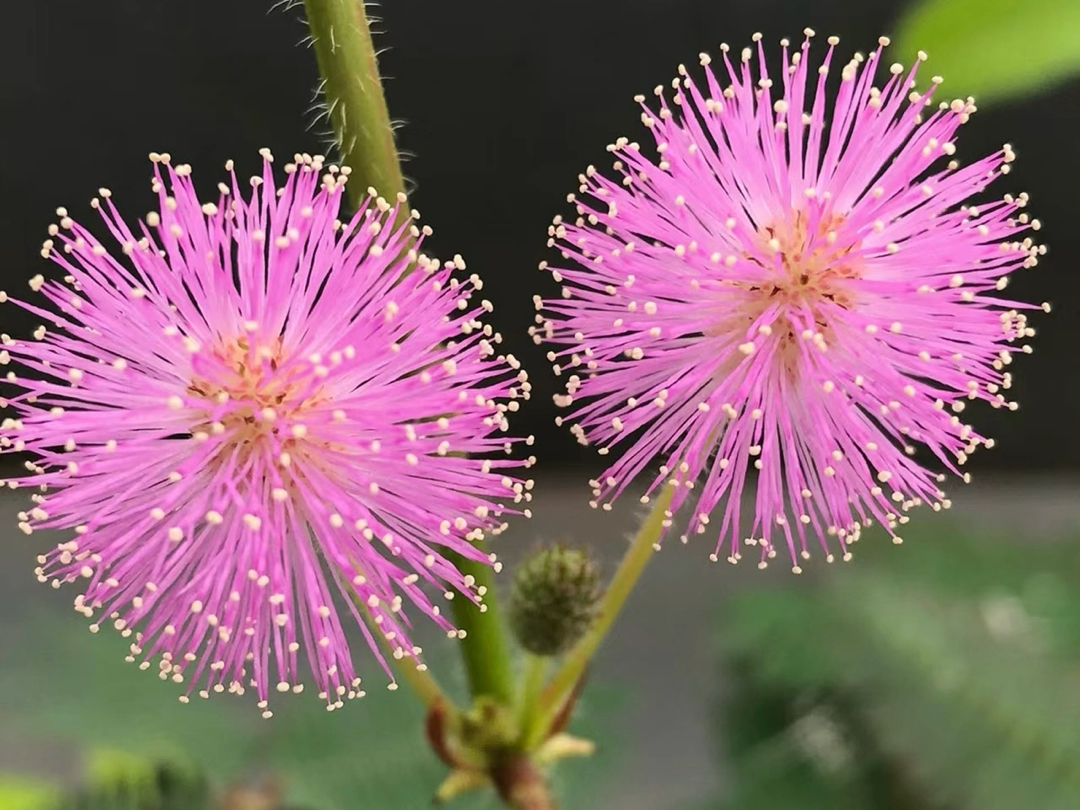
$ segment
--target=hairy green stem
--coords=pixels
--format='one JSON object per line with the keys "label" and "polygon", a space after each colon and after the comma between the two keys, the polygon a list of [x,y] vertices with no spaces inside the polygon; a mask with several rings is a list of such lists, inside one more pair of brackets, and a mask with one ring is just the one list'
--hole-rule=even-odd
{"label": "hairy green stem", "polygon": [[340,154],[340,163],[350,169],[350,180],[346,187],[353,206],[360,207],[370,186],[391,203],[404,189],[404,182],[363,0],[303,0],[325,96],[328,116]]}
{"label": "hairy green stem", "polygon": [[652,556],[661,534],[674,491],[674,486],[665,485],[624,556],[601,601],[595,623],[566,656],[540,695],[533,721],[525,736],[526,751],[544,741],[554,720],[586,670]]}
{"label": "hairy green stem", "polygon": [[[328,116],[340,154],[341,165],[349,169],[348,193],[352,205],[360,207],[372,186],[377,194],[391,202],[404,191],[404,184],[368,21],[362,0],[303,0],[325,95]],[[473,577],[476,588],[483,589],[484,613],[470,600],[459,595],[451,604],[457,627],[466,632],[461,648],[473,698],[488,696],[509,707],[515,699],[515,685],[509,641],[499,613],[491,566],[450,554],[461,573]],[[511,806],[530,809],[551,807],[543,782],[534,770],[527,768],[509,768],[500,793]],[[440,702],[452,705],[432,677],[409,660],[396,661],[399,672],[428,707]]]}
{"label": "hairy green stem", "polygon": [[[452,552],[448,557],[463,575],[471,575],[475,581],[475,587],[484,589],[483,603],[486,607],[484,613],[469,599],[459,594],[451,603],[456,626],[467,633],[461,647],[471,693],[474,698],[486,695],[506,706],[511,706],[514,698],[514,682],[512,662],[507,633],[501,618],[494,582],[494,573],[491,565],[465,558]],[[481,542],[476,548],[485,548]]]}

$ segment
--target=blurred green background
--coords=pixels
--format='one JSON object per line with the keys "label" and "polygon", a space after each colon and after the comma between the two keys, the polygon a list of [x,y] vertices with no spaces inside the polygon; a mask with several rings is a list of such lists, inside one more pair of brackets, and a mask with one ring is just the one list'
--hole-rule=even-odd
{"label": "blurred green background", "polygon": [[[1069,479],[998,475],[954,494],[954,514],[916,514],[899,549],[872,532],[859,544],[853,564],[812,568],[808,576],[709,566],[705,546],[673,544],[658,556],[603,654],[573,730],[600,742],[598,756],[560,767],[556,783],[567,810],[787,810],[1076,810],[1080,803],[1080,485]],[[445,770],[423,746],[420,712],[405,692],[383,692],[379,672],[370,673],[369,697],[329,716],[315,699],[283,700],[268,723],[244,700],[227,698],[181,706],[172,688],[122,662],[125,643],[106,634],[94,638],[66,608],[68,594],[39,589],[31,580],[32,559],[49,540],[13,531],[19,499],[8,493],[0,503],[0,810],[409,810],[426,807]],[[1080,3],[1075,0],[929,0],[911,5],[894,32],[897,59],[929,51],[929,72],[947,75],[950,94],[973,94],[983,109],[1051,90],[1080,69]],[[514,528],[498,551],[512,563],[537,539],[564,535],[570,527],[612,566],[639,514],[628,504],[608,515],[587,510],[584,482],[594,471],[580,469],[539,481],[535,521]],[[440,679],[462,689],[451,649],[434,637],[425,643]],[[461,810],[496,806],[490,795],[456,801]],[[793,31],[808,23],[788,4]],[[1068,222],[1075,213],[1057,209],[1053,217]]]}
{"label": "blurred green background", "polygon": [[[852,563],[812,566],[799,578],[779,564],[762,573],[752,565],[709,564],[707,543],[669,544],[656,557],[597,662],[591,684],[571,731],[599,742],[595,758],[562,762],[555,779],[564,807],[630,810],[878,810],[1066,810],[1080,805],[1080,483],[1049,480],[1018,482],[991,478],[958,491],[950,513],[914,515],[898,548],[879,532],[868,532],[855,547]],[[91,635],[61,597],[24,577],[34,551],[27,540],[17,552],[5,548],[0,583],[6,606],[18,598],[17,621],[0,623],[0,808],[7,810],[242,810],[277,807],[301,810],[419,810],[428,806],[445,770],[424,747],[420,713],[406,690],[384,692],[379,672],[364,672],[368,696],[328,715],[315,698],[291,696],[276,702],[274,719],[265,722],[248,700],[226,697],[180,705],[175,688],[123,662],[124,642],[107,634]],[[509,568],[538,540],[573,525],[610,572],[641,511],[627,504],[609,513],[589,509],[576,483],[539,482],[533,521],[515,526],[498,547]],[[434,672],[458,694],[464,693],[450,641],[423,638]],[[222,804],[238,785],[274,798],[277,804]],[[478,795],[451,804],[464,810],[497,807],[492,796]],[[1,503],[5,519],[15,509],[9,498]]]}

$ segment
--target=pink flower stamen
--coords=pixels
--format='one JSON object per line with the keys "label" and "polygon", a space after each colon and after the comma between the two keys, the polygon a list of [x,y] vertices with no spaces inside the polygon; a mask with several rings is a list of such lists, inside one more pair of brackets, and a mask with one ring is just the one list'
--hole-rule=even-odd
{"label": "pink flower stamen", "polygon": [[53,552],[41,556],[38,578],[55,586],[78,582],[76,610],[132,639],[129,660],[187,687],[184,695],[255,689],[265,716],[270,692],[302,690],[302,654],[329,709],[363,693],[346,636],[345,606],[391,679],[379,634],[395,657],[421,660],[404,612],[410,605],[453,635],[454,629],[426,593],[427,586],[481,598],[447,557],[448,549],[479,562],[494,562],[471,541],[503,529],[504,503],[530,499],[529,484],[512,476],[506,414],[528,395],[529,383],[513,357],[496,353],[497,336],[479,320],[491,306],[474,298],[480,279],[461,275],[462,260],[440,262],[419,252],[426,233],[394,205],[375,198],[346,220],[338,220],[347,173],[306,155],[287,165],[285,185],[275,186],[271,155],[264,149],[264,166],[246,197],[233,170],[213,203],[199,202],[188,168],[155,153],[153,186],[161,204],[133,232],[120,216],[105,189],[93,203],[122,250],[113,253],[62,209],[42,252],[67,274],[62,282],[36,277],[30,283],[52,306],[7,298],[46,320],[33,342],[9,341],[4,354],[26,370],[8,378],[25,388],[12,402],[19,416],[4,421],[0,452],[31,451],[30,474],[8,485],[36,487],[34,508],[20,516],[22,530],[74,530]]}
{"label": "pink flower stamen", "polygon": [[[697,495],[682,541],[697,533],[717,537],[713,558],[738,562],[744,543],[758,548],[762,568],[784,542],[796,573],[815,539],[830,562],[830,536],[847,559],[863,528],[877,521],[900,543],[899,529],[913,506],[949,507],[939,475],[914,455],[919,444],[954,474],[979,445],[993,445],[960,417],[969,399],[1012,409],[1008,366],[1015,352],[1029,352],[1028,304],[999,298],[1010,272],[1035,265],[1044,250],[1021,233],[1040,226],[1025,213],[1026,194],[974,206],[964,202],[1007,171],[1015,155],[1009,146],[964,168],[953,158],[956,131],[976,109],[971,98],[930,106],[939,78],[917,90],[916,70],[893,65],[883,87],[872,85],[884,46],[843,66],[838,94],[830,104],[825,87],[835,59],[835,37],[819,67],[809,65],[810,30],[799,50],[784,40],[782,72],[770,78],[759,35],[755,51],[747,47],[736,62],[725,45],[721,72],[703,53],[704,84],[680,67],[672,99],[658,86],[658,111],[642,103],[642,120],[656,141],[655,158],[623,137],[613,145],[616,179],[590,169],[581,176],[574,221],[556,218],[548,234],[565,261],[547,269],[563,284],[562,298],[537,303],[549,316],[531,330],[535,340],[557,344],[548,356],[569,381],[556,403],[572,408],[571,429],[582,443],[596,443],[615,460],[593,485],[595,504],[609,505],[659,455],[662,464],[642,500],[668,480],[678,485],[672,512]],[[743,534],[740,510],[750,476],[757,478],[750,534]]]}

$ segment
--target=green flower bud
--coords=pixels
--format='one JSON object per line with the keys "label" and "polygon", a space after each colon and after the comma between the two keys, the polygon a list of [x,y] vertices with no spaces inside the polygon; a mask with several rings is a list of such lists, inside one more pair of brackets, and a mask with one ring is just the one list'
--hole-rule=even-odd
{"label": "green flower bud", "polygon": [[585,551],[557,545],[542,548],[527,559],[515,572],[509,608],[510,626],[521,647],[530,653],[540,656],[554,656],[566,651],[589,629],[595,618],[602,591],[599,572],[596,564]]}

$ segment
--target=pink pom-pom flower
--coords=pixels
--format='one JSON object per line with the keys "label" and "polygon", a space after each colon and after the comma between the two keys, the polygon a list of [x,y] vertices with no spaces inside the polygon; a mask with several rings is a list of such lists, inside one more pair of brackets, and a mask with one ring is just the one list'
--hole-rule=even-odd
{"label": "pink pom-pom flower", "polygon": [[[1008,367],[1015,352],[1029,352],[1028,305],[998,297],[1012,271],[1035,265],[1042,250],[1021,233],[1040,226],[1025,213],[1026,195],[964,204],[1007,170],[1015,155],[1009,147],[964,167],[953,159],[955,133],[975,109],[972,99],[930,104],[937,77],[920,90],[915,69],[893,64],[883,85],[874,84],[884,45],[841,66],[836,98],[826,90],[836,66],[834,38],[820,66],[811,64],[809,30],[801,48],[784,41],[782,67],[770,77],[761,41],[734,59],[725,45],[721,71],[703,54],[704,83],[693,80],[684,67],[673,85],[673,105],[658,86],[658,111],[643,104],[642,121],[655,139],[657,157],[623,138],[608,148],[616,157],[614,180],[591,168],[581,176],[576,219],[557,218],[548,233],[564,259],[548,269],[563,286],[561,298],[537,304],[547,311],[533,339],[558,344],[549,357],[569,380],[557,403],[571,408],[572,429],[582,443],[597,443],[614,460],[593,486],[596,500],[608,505],[658,456],[662,464],[648,492],[671,480],[678,485],[671,511],[696,497],[682,540],[697,532],[717,539],[713,559],[739,560],[742,542],[758,546],[761,567],[786,543],[796,573],[816,543],[831,562],[830,535],[846,560],[863,526],[882,523],[897,542],[911,506],[948,507],[941,476],[914,454],[922,444],[927,460],[955,473],[977,446],[992,444],[964,420],[970,399],[1012,409]],[[740,521],[744,490],[753,475],[757,478],[749,535]]]}
{"label": "pink pom-pom flower", "polygon": [[14,302],[45,319],[32,342],[7,340],[2,359],[22,367],[11,379],[25,390],[11,401],[18,415],[3,422],[3,451],[31,451],[30,475],[9,483],[38,489],[20,527],[74,532],[40,560],[39,581],[79,584],[75,608],[99,625],[109,623],[132,641],[129,659],[148,669],[156,655],[158,673],[201,695],[254,687],[266,717],[269,691],[301,691],[302,652],[330,709],[363,692],[346,635],[349,613],[388,673],[382,650],[420,662],[403,608],[414,607],[454,634],[423,586],[478,596],[472,582],[448,560],[448,550],[483,563],[494,562],[470,541],[501,528],[502,503],[529,497],[522,482],[511,476],[506,415],[530,387],[513,356],[496,355],[497,336],[479,320],[491,304],[477,301],[478,277],[459,278],[462,260],[441,263],[418,252],[425,234],[395,206],[377,198],[343,221],[338,219],[347,172],[305,155],[285,167],[287,180],[275,186],[271,155],[265,149],[263,170],[245,194],[234,172],[210,202],[200,202],[187,167],[155,153],[153,186],[161,205],[133,230],[122,220],[105,188],[93,202],[120,249],[110,250],[62,209],[42,252],[66,273],[63,281],[35,277],[29,285],[52,305]]}

